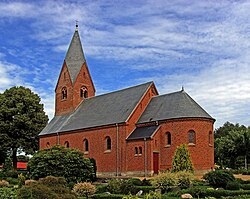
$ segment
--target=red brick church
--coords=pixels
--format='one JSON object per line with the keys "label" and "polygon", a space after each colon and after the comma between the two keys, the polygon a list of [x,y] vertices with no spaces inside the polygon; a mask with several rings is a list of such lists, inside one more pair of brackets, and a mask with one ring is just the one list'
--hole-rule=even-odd
{"label": "red brick church", "polygon": [[176,147],[181,144],[186,143],[190,152],[193,164],[196,172],[203,172],[211,169],[214,165],[213,125],[215,120],[183,90],[162,95],[159,95],[153,81],[120,90],[96,96],[95,95],[95,88],[84,55],[78,31],[78,26],[75,31],[66,55],[56,87],[55,92],[56,103],[55,106],[55,116],[43,130],[40,134],[40,149],[46,148],[56,145],[61,145],[72,148],[76,148],[82,151],[85,157],[90,157],[95,159],[97,164],[97,175],[102,176],[150,176],[157,173],[162,170],[171,169],[171,163]]}

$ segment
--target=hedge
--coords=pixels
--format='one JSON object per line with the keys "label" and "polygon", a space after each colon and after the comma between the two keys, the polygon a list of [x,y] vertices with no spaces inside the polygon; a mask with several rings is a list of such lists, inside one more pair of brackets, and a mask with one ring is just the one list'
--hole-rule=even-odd
{"label": "hedge", "polygon": [[121,199],[126,195],[118,194],[96,194],[92,196],[89,198],[96,199]]}

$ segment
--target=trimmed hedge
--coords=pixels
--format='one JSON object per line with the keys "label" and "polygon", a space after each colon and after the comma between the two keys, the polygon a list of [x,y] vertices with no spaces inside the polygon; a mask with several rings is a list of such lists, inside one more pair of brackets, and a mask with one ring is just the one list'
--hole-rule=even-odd
{"label": "trimmed hedge", "polygon": [[92,196],[89,198],[98,199],[111,199],[109,198],[114,199],[121,199],[126,195],[118,194],[96,194]]}

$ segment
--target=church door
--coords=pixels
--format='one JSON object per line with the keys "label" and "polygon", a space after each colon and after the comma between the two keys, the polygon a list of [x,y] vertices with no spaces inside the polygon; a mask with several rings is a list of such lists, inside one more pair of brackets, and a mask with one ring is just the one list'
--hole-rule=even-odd
{"label": "church door", "polygon": [[153,168],[154,174],[158,174],[159,168],[159,153],[155,153],[154,151],[153,156]]}

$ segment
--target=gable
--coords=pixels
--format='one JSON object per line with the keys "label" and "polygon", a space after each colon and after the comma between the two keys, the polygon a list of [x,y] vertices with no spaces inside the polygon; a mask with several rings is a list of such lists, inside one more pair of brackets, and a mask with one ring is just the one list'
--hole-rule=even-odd
{"label": "gable", "polygon": [[143,84],[114,92],[98,96],[85,99],[77,108],[73,113],[67,115],[61,116],[55,116],[39,135],[44,135],[75,130],[80,129],[95,127],[126,122],[129,117],[145,93],[152,84],[152,82]]}

